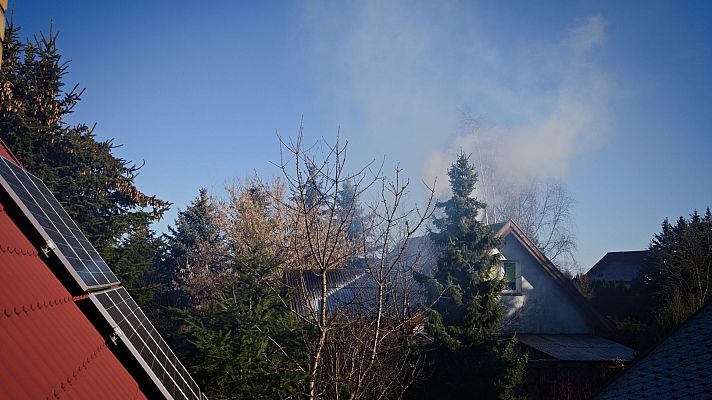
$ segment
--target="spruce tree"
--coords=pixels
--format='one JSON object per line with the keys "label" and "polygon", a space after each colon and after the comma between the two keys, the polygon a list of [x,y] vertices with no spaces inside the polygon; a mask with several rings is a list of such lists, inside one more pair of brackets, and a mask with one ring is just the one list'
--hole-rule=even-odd
{"label": "spruce tree", "polygon": [[460,153],[448,171],[452,198],[437,205],[442,214],[434,220],[436,231],[430,234],[440,251],[434,277],[418,277],[429,289],[429,301],[427,331],[433,338],[432,346],[427,353],[430,360],[429,371],[431,377],[410,393],[412,398],[429,398],[433,396],[444,398],[516,398],[517,388],[522,379],[524,361],[514,354],[513,343],[499,342],[496,335],[503,313],[498,298],[503,287],[499,274],[499,257],[491,252],[501,243],[489,227],[478,220],[478,212],[486,205],[471,196],[477,181],[477,174],[464,153]]}
{"label": "spruce tree", "polygon": [[184,318],[175,317],[190,312],[197,307],[207,307],[210,290],[213,286],[211,281],[218,276],[210,273],[209,267],[225,268],[228,260],[228,251],[223,239],[223,235],[216,220],[217,210],[212,198],[208,194],[206,189],[201,188],[198,195],[184,211],[179,211],[174,226],[168,226],[168,233],[163,235],[162,241],[161,258],[143,281],[152,289],[152,302],[155,306],[146,311],[150,319],[175,351],[180,355],[189,355],[192,347],[187,341]]}
{"label": "spruce tree", "polygon": [[279,273],[282,267],[277,259],[268,256],[261,245],[255,243],[248,252],[236,254],[232,260],[236,277],[222,286],[223,295],[212,300],[207,308],[199,310],[192,309],[184,315],[187,322],[190,342],[194,347],[189,358],[194,375],[207,390],[211,399],[273,399],[294,397],[304,387],[307,374],[299,369],[295,361],[307,359],[301,340],[303,327],[297,320],[280,296],[279,288],[284,286]]}
{"label": "spruce tree", "polygon": [[337,205],[339,213],[339,219],[346,222],[346,233],[349,239],[353,240],[360,238],[363,233],[363,210],[362,210],[358,200],[355,186],[351,180],[346,180],[342,185],[337,201]]}
{"label": "spruce tree", "polygon": [[[255,235],[246,240],[226,245],[224,231],[231,222],[224,219],[219,224],[216,216],[220,212],[205,190],[201,189],[200,194],[185,211],[180,213],[167,239],[169,251],[167,261],[180,265],[197,257],[207,260],[215,260],[212,254],[204,254],[202,242],[220,251],[222,267],[230,272],[228,278],[211,281],[211,296],[203,301],[201,307],[187,306],[180,313],[184,325],[173,332],[180,332],[177,338],[187,345],[180,347],[201,386],[207,388],[210,399],[272,399],[293,397],[304,385],[306,373],[300,371],[296,362],[307,358],[301,343],[302,327],[282,299],[284,284],[282,277],[282,260],[274,255],[273,245],[264,241],[272,239]],[[241,195],[249,197],[243,204],[252,209],[242,211],[238,218],[255,218],[249,221],[240,221],[246,225],[259,225],[272,217],[274,210],[270,210],[270,193],[258,185],[251,185]]]}
{"label": "spruce tree", "polygon": [[306,206],[309,210],[321,208],[323,201],[323,191],[319,177],[320,173],[318,167],[313,163],[308,166],[307,170],[308,176],[304,186],[304,201]]}
{"label": "spruce tree", "polygon": [[213,245],[221,245],[222,241],[222,235],[216,219],[217,210],[208,193],[206,188],[200,188],[197,197],[193,199],[187,208],[183,211],[179,211],[174,226],[168,227],[169,233],[165,235],[165,238],[168,250],[167,256],[167,261],[175,266],[185,263],[190,254],[196,252],[198,247],[201,242],[206,242]]}
{"label": "spruce tree", "polygon": [[169,207],[169,203],[142,192],[135,185],[134,181],[140,167],[113,154],[116,147],[112,140],[97,141],[92,128],[85,124],[69,125],[65,120],[81,99],[82,91],[78,91],[76,86],[66,91],[64,79],[69,65],[62,57],[57,47],[57,34],[50,30],[48,37],[42,34],[23,43],[19,36],[19,29],[10,24],[6,30],[6,39],[3,43],[4,57],[0,72],[0,137],[20,160],[25,168],[43,180],[103,256],[109,259],[125,235],[160,218]]}
{"label": "spruce tree", "polygon": [[218,221],[218,211],[216,205],[205,188],[201,188],[198,195],[184,211],[180,211],[173,227],[168,227],[169,233],[164,236],[166,250],[162,264],[162,281],[168,291],[178,288],[186,297],[192,297],[189,302],[195,306],[201,301],[201,297],[207,295],[203,289],[209,289],[211,283],[206,281],[213,278],[212,273],[218,274],[228,268],[229,252],[228,247]]}
{"label": "spruce tree", "polygon": [[106,260],[112,267],[117,277],[141,307],[146,308],[151,306],[155,294],[159,289],[155,278],[156,266],[160,260],[163,248],[163,242],[148,225],[134,227],[125,236],[116,247],[111,249],[108,253]]}
{"label": "spruce tree", "polygon": [[501,243],[490,228],[477,219],[479,210],[486,206],[471,196],[477,181],[477,175],[467,157],[462,152],[448,171],[453,198],[437,205],[444,215],[435,219],[434,224],[438,231],[432,234],[433,241],[441,250],[437,263],[437,270],[434,278],[438,285],[442,287],[442,296],[435,304],[433,309],[441,316],[444,329],[441,339],[451,350],[456,350],[460,347],[480,343],[497,331],[502,315],[502,306],[497,302],[502,286],[501,281],[498,277],[499,257],[490,253]]}
{"label": "spruce tree", "polygon": [[696,211],[687,219],[681,216],[674,225],[666,219],[662,224],[662,231],[654,236],[649,248],[649,254],[641,272],[642,287],[650,297],[650,312],[655,332],[656,339],[660,340],[698,310],[712,301],[712,297],[709,293],[712,286],[712,211],[708,208],[702,216]]}

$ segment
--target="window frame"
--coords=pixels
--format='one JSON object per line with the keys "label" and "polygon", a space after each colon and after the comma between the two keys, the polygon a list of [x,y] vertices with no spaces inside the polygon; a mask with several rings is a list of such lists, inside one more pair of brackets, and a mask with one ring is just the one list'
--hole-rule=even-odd
{"label": "window frame", "polygon": [[515,275],[514,277],[515,289],[502,289],[502,295],[522,295],[522,284],[521,263],[517,260],[513,260],[505,259],[500,261],[500,266],[502,273],[502,279],[504,280],[506,277],[505,263],[513,263],[515,266]]}

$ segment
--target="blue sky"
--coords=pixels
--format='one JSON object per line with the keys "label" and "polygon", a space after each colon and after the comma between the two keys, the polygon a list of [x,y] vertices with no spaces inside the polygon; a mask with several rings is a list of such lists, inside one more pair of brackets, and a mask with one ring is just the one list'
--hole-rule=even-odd
{"label": "blue sky", "polygon": [[[504,180],[559,179],[566,182],[576,202],[574,212],[580,264],[587,269],[607,251],[644,249],[665,217],[675,218],[712,205],[712,28],[712,2],[549,2],[345,2],[189,2],[171,1],[127,2],[11,0],[16,22],[27,36],[49,28],[50,19],[60,33],[60,52],[73,61],[66,82],[87,88],[71,120],[97,124],[96,135],[124,144],[117,152],[125,158],[147,162],[138,180],[140,188],[175,203],[167,221],[171,222],[203,185],[216,193],[230,180],[251,174],[278,175],[271,163],[279,158],[276,134],[295,135],[302,115],[307,139],[333,138],[338,128],[350,144],[352,166],[385,156],[390,167],[399,161],[413,181],[438,177],[443,190],[445,169],[460,148],[470,152],[484,148],[494,158]],[[482,121],[480,132],[462,130],[460,114],[465,108]],[[414,201],[423,193],[413,190]]]}

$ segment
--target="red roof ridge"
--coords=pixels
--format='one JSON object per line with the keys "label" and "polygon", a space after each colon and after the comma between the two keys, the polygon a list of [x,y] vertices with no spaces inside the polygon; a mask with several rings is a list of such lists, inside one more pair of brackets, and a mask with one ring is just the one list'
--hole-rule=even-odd
{"label": "red roof ridge", "polygon": [[0,139],[0,155],[4,156],[6,158],[22,168],[25,169],[21,162],[19,160],[10,149],[2,139]]}

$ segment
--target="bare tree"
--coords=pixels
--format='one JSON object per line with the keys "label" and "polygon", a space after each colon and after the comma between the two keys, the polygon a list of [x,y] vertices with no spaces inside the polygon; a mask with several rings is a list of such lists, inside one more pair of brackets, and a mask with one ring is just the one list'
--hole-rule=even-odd
{"label": "bare tree", "polygon": [[575,259],[576,243],[572,211],[575,201],[562,181],[531,178],[519,180],[512,182],[501,169],[505,163],[497,162],[496,158],[501,152],[494,137],[484,138],[482,122],[468,111],[463,111],[461,115],[462,128],[473,140],[474,159],[481,184],[479,196],[487,205],[483,217],[485,223],[492,224],[512,219],[517,223],[551,261],[561,268],[572,269],[578,266]]}
{"label": "bare tree", "polygon": [[[354,175],[347,176],[345,169],[345,145],[341,145],[338,140],[335,145],[331,146],[325,143],[326,153],[320,160],[316,159],[303,144],[302,127],[296,140],[287,141],[280,138],[281,159],[278,166],[282,171],[289,193],[289,198],[283,203],[291,212],[291,231],[288,235],[288,248],[295,255],[292,259],[290,267],[299,271],[316,273],[320,281],[318,302],[315,307],[310,307],[308,316],[302,316],[305,322],[313,325],[317,336],[316,343],[306,343],[310,348],[311,357],[308,380],[308,395],[310,399],[319,398],[319,381],[324,352],[334,319],[328,312],[327,301],[329,290],[327,279],[328,272],[344,266],[347,261],[354,257],[354,248],[347,235],[347,219],[339,218],[342,213],[338,208],[341,184],[350,178],[355,184],[357,193],[360,189],[359,185],[364,182],[366,176],[363,170]],[[302,281],[300,295],[305,296],[304,305],[311,305],[309,290],[305,275],[300,273]],[[367,187],[377,181],[377,176],[367,182]]]}
{"label": "bare tree", "polygon": [[359,337],[363,338],[362,342],[367,344],[360,357],[354,360],[353,379],[349,399],[388,397],[392,395],[402,395],[417,371],[404,356],[404,346],[408,345],[404,339],[412,334],[411,297],[414,285],[413,269],[422,255],[420,248],[412,252],[411,240],[433,213],[433,189],[429,188],[430,194],[423,210],[416,206],[407,209],[404,205],[410,182],[402,178],[400,169],[396,168],[394,179],[381,178],[378,200],[370,206],[370,219],[363,225],[367,234],[363,236],[362,253],[368,282],[371,289],[366,309],[360,317],[367,316],[368,320],[359,325],[364,327]]}
{"label": "bare tree", "polygon": [[[411,304],[415,285],[412,271],[419,263],[424,244],[413,238],[433,212],[433,189],[428,186],[429,196],[423,209],[407,201],[410,184],[398,167],[393,178],[384,177],[381,167],[369,164],[353,173],[346,171],[346,144],[338,140],[333,146],[324,141],[306,148],[301,133],[293,140],[280,140],[282,156],[278,164],[283,176],[270,182],[255,176],[228,186],[223,201],[210,200],[210,209],[230,254],[234,255],[258,253],[280,266],[265,277],[256,272],[260,284],[270,287],[281,296],[285,307],[292,308],[305,327],[303,341],[309,361],[293,359],[294,368],[307,372],[306,398],[399,398],[418,375],[420,363],[409,355],[414,325]],[[214,258],[202,259],[203,268],[194,263],[186,278],[187,288],[207,296],[230,294],[220,290],[230,278],[230,268],[223,268],[221,274],[211,274]],[[298,277],[295,289],[285,295],[279,283],[282,277]],[[345,276],[338,284],[348,283],[350,288],[337,287],[334,282]],[[281,349],[278,338],[268,337],[272,344]],[[367,195],[374,199],[369,205],[361,201]],[[360,229],[353,229],[355,217]],[[342,297],[334,300],[339,289]],[[365,212],[356,211],[361,206]]]}
{"label": "bare tree", "polygon": [[[380,398],[401,396],[416,373],[413,363],[406,355],[407,336],[412,332],[408,303],[409,274],[403,266],[404,253],[410,239],[423,225],[432,213],[432,188],[425,209],[404,207],[410,182],[403,180],[399,168],[392,180],[382,176],[380,168],[369,164],[353,173],[348,173],[345,166],[347,144],[337,139],[334,146],[324,141],[314,147],[305,147],[301,133],[293,140],[280,139],[282,157],[278,165],[282,172],[287,192],[283,205],[290,213],[286,245],[291,255],[287,267],[300,271],[301,286],[295,295],[302,296],[301,303],[305,307],[298,313],[303,322],[312,326],[316,336],[305,343],[311,355],[308,370],[307,397],[312,398]],[[329,299],[338,289],[328,279],[350,263],[357,263],[364,273],[359,276],[358,291],[336,307],[331,306]],[[349,234],[354,212],[341,207],[357,207],[358,201],[370,189],[376,192],[378,200],[368,207],[369,213],[361,222],[363,228],[359,238]],[[314,276],[320,281],[313,299],[308,279]],[[350,186],[351,199],[344,201],[342,191],[346,181]]]}
{"label": "bare tree", "polygon": [[499,202],[494,205],[502,221],[513,219],[549,259],[561,267],[573,267],[575,263],[574,252],[576,247],[575,236],[572,231],[573,222],[571,212],[574,202],[573,198],[569,194],[565,185],[559,182],[534,180],[526,184],[515,187],[505,187],[499,193]]}

